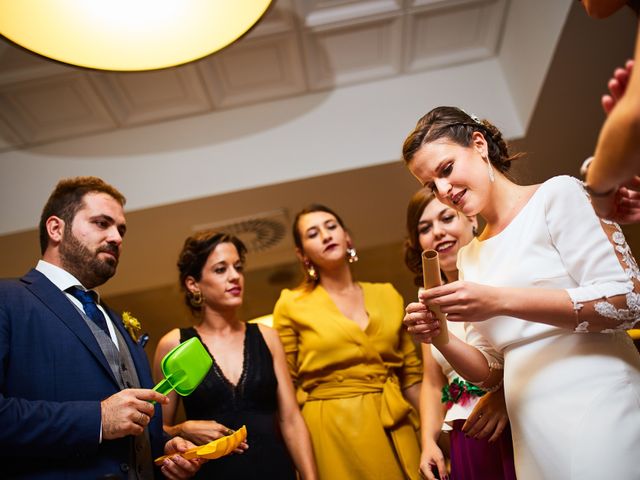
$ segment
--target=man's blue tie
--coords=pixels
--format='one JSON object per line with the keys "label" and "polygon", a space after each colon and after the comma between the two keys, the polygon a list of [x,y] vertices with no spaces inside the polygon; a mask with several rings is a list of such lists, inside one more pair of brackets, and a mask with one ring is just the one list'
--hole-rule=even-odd
{"label": "man's blue tie", "polygon": [[73,296],[81,302],[84,311],[88,317],[109,336],[109,332],[104,314],[101,311],[97,306],[94,296],[96,292],[82,290],[76,287],[72,287],[66,290]]}

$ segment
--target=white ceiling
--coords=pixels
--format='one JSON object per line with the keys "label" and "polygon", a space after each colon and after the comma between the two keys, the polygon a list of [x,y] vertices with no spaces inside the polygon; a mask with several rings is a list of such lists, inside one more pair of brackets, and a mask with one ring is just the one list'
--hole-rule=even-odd
{"label": "white ceiling", "polygon": [[53,141],[233,108],[243,105],[316,92],[356,83],[369,82],[383,78],[435,69],[495,56],[502,36],[508,4],[507,0],[457,0],[441,1],[365,0],[302,1],[278,0],[261,22],[244,38],[224,51],[183,67],[142,73],[111,73],[81,70],[43,60],[4,42],[0,47],[0,108],[2,149],[26,147]]}
{"label": "white ceiling", "polygon": [[[395,161],[401,140],[419,115],[439,103],[453,103],[494,120],[510,138],[523,137],[570,5],[570,0],[412,0],[347,0],[303,1],[279,0],[256,28],[230,48],[193,64],[167,70],[139,73],[111,73],[83,70],[48,61],[0,42],[0,135],[4,152],[0,152],[0,234],[32,229],[47,193],[61,176],[92,174],[103,177],[128,193],[130,211]],[[35,193],[16,205],[11,201],[26,188]]]}
{"label": "white ceiling", "polygon": [[118,275],[101,289],[118,306],[150,311],[149,316],[174,321],[177,314],[165,301],[176,282],[175,259],[185,237],[199,227],[259,220],[262,229],[272,221],[285,225],[286,234],[267,250],[249,255],[249,270],[256,276],[246,298],[256,312],[267,313],[281,284],[269,286],[269,277],[294,260],[287,224],[297,209],[314,200],[329,204],[345,218],[363,254],[358,267],[364,279],[394,281],[405,295],[412,294],[401,259],[405,202],[418,186],[398,160],[402,142],[420,115],[437,104],[454,104],[492,120],[530,156],[517,169],[523,183],[537,182],[560,173],[577,173],[577,165],[591,152],[603,117],[597,102],[611,70],[631,54],[637,23],[626,11],[602,23],[589,19],[578,4],[569,0],[452,0],[444,1],[340,0],[306,1],[279,1],[260,25],[229,49],[190,65],[164,71],[122,74],[88,71],[49,62],[0,41],[0,277],[22,275],[39,256],[35,227],[43,204],[59,177],[97,174],[121,189],[128,199],[128,233]]}

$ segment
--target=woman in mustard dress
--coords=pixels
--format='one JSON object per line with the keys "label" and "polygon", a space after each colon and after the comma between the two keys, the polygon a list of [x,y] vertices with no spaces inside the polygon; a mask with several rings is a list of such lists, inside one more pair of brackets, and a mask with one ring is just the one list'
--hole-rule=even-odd
{"label": "woman in mustard dress", "polygon": [[289,368],[298,388],[299,401],[303,404],[302,413],[310,432],[320,479],[386,480],[418,479],[420,452],[417,431],[419,424],[417,410],[422,368],[414,344],[402,327],[403,299],[390,284],[355,282],[348,264],[358,259],[340,216],[322,205],[314,205],[298,213],[294,221],[293,232],[297,255],[303,263],[307,274],[306,283],[294,290],[284,289],[274,309],[274,325],[280,334],[284,346]]}

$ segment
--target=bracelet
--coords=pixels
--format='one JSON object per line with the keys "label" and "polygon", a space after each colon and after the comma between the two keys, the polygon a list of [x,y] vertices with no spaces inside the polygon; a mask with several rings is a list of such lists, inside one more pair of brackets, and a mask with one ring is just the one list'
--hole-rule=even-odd
{"label": "bracelet", "polygon": [[492,392],[497,390],[502,387],[503,381],[503,376],[497,384],[490,387],[488,387],[485,385],[489,380],[494,372],[497,370],[503,370],[503,365],[496,362],[489,362],[488,360],[489,372],[485,378],[480,382],[472,382],[477,386],[488,392]]}
{"label": "bracelet", "polygon": [[[605,197],[609,196],[617,190],[619,186],[615,186],[605,192],[597,192],[592,189],[584,180],[583,185],[588,194],[593,197]],[[595,157],[591,156],[585,159],[580,168],[580,174],[584,177],[586,177],[589,168]]]}
{"label": "bracelet", "polygon": [[609,196],[617,191],[619,187],[615,186],[608,190],[604,192],[598,192],[594,191],[591,187],[586,184],[586,182],[583,182],[583,185],[588,194],[592,197],[600,197],[600,198]]}
{"label": "bracelet", "polygon": [[587,171],[595,157],[591,156],[586,159],[585,159],[580,168],[580,174],[584,177],[586,177]]}

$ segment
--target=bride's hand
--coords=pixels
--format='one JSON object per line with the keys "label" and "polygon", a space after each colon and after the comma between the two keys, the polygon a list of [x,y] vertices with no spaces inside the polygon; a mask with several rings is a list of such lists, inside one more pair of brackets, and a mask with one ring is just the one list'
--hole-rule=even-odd
{"label": "bride's hand", "polygon": [[498,314],[499,296],[499,288],[463,281],[457,281],[426,290],[420,290],[419,295],[420,301],[427,305],[439,305],[441,311],[447,315],[447,320],[454,321],[474,322],[483,321]]}

